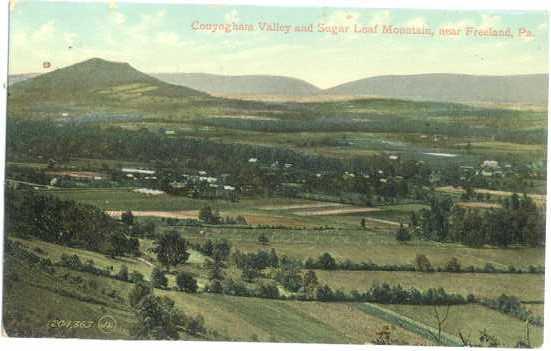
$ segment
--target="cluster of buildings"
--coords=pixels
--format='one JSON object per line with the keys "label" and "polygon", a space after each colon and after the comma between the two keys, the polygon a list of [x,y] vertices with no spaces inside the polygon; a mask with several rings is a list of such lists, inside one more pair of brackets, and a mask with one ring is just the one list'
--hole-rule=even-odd
{"label": "cluster of buildings", "polygon": [[462,166],[460,167],[466,175],[473,175],[477,176],[479,175],[485,177],[503,177],[508,174],[512,172],[512,165],[508,164],[501,166],[498,161],[492,160],[485,160],[479,167],[469,166]]}
{"label": "cluster of buildings", "polygon": [[[227,180],[230,174],[223,174],[219,176],[215,176],[209,175],[207,171],[201,170],[193,174],[183,174],[174,178],[169,181],[168,186],[162,187],[166,192],[193,197],[208,198],[222,198],[230,200],[237,200],[237,195],[236,189],[233,185],[228,185]],[[149,181],[154,181],[158,180],[158,176],[155,170],[140,168],[122,168],[121,172],[129,179],[138,181],[142,180]],[[152,191],[147,191],[148,195]]]}
{"label": "cluster of buildings", "polygon": [[192,197],[209,198],[220,198],[235,201],[238,199],[238,195],[236,187],[227,184],[227,180],[230,174],[223,174],[219,176],[211,176],[205,171],[198,171],[196,175],[184,174],[177,179],[170,182],[169,184],[171,192]]}
{"label": "cluster of buildings", "polygon": [[127,178],[132,179],[157,180],[156,171],[147,169],[137,168],[122,168],[120,172],[124,173]]}

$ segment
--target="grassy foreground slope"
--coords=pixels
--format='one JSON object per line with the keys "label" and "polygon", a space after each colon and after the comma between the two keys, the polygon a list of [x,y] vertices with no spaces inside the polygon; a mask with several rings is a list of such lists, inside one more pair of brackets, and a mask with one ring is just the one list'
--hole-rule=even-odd
{"label": "grassy foreground slope", "polygon": [[[134,285],[110,278],[70,270],[56,265],[51,272],[16,256],[6,255],[6,276],[9,281],[5,290],[5,308],[3,318],[8,335],[13,336],[101,338],[132,339],[130,332],[134,319],[133,313],[127,302],[127,297]],[[156,290],[156,294],[169,296],[180,310],[189,315],[201,314],[205,319],[206,328],[217,333],[208,337],[220,340],[344,343],[371,343],[387,322],[357,310],[354,304],[288,301],[239,297],[211,294],[189,294],[172,290]],[[35,240],[18,240],[25,248],[40,251],[42,256],[57,262],[57,255],[64,249],[68,255],[76,253],[83,259],[93,259],[99,267],[119,267],[122,261],[83,250],[71,249]],[[88,320],[96,322],[104,315],[111,315],[117,322],[116,328],[107,334],[98,329],[95,324],[90,328],[67,329],[50,327],[52,321],[63,320]],[[430,341],[396,326],[393,330],[393,336],[397,342],[421,345],[428,345]]]}
{"label": "grassy foreground slope", "polygon": [[[177,305],[181,306],[185,310],[203,314],[206,324],[227,335],[231,335],[235,340],[251,340],[289,342],[342,343],[354,343],[359,344],[370,343],[376,338],[376,332],[389,323],[377,318],[363,313],[353,308],[353,304],[288,301],[281,301],[208,294],[192,295],[175,292],[165,293],[175,300]],[[396,328],[394,335],[404,343],[425,345],[430,342],[418,336],[401,328]]]}
{"label": "grassy foreground slope", "polygon": [[[53,273],[44,271],[38,266],[10,255],[6,255],[5,260],[6,282],[4,292],[4,308],[3,321],[4,327],[9,336],[22,337],[65,337],[126,339],[129,335],[129,331],[132,321],[132,314],[128,306],[123,302],[102,294],[98,294],[98,290],[107,289],[111,282],[98,278],[94,280],[96,289],[86,289],[78,286],[76,277],[84,274],[73,274],[73,278],[64,279],[60,276],[67,273],[60,270]],[[69,329],[61,328],[51,328],[50,323],[57,320],[72,321],[94,321],[93,327],[88,328]],[[104,315],[109,315],[115,318],[117,322],[116,328],[108,334],[98,329],[95,323]]]}

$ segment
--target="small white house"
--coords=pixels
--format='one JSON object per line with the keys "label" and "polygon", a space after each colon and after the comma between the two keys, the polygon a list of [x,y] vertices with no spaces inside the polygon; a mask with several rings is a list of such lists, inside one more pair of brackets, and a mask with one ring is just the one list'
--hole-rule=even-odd
{"label": "small white house", "polygon": [[494,168],[494,169],[499,167],[498,161],[492,160],[484,160],[481,166],[484,168]]}

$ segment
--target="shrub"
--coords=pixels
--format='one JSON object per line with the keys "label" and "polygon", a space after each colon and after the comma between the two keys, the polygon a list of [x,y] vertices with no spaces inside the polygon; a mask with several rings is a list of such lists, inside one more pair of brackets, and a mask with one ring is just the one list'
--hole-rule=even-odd
{"label": "shrub", "polygon": [[190,273],[185,272],[181,272],[177,274],[176,279],[177,286],[182,290],[189,293],[196,293],[198,289],[197,281],[193,277]]}
{"label": "shrub", "polygon": [[404,227],[402,223],[400,223],[400,228],[397,230],[396,235],[396,240],[401,241],[410,241],[411,239],[411,235],[408,229]]}
{"label": "shrub", "polygon": [[213,280],[209,286],[207,286],[206,291],[210,293],[219,293],[217,294],[223,293],[223,287],[220,281],[218,280]]}
{"label": "shrub", "polygon": [[268,245],[269,243],[269,238],[263,233],[261,234],[260,234],[258,238],[258,242],[263,245]]}
{"label": "shrub", "polygon": [[122,265],[119,271],[116,276],[117,279],[124,281],[128,281],[129,277],[128,268],[126,265]]}
{"label": "shrub", "polygon": [[277,286],[275,284],[271,283],[261,284],[258,290],[258,296],[264,298],[276,299],[280,297],[279,290]]}
{"label": "shrub", "polygon": [[487,273],[491,273],[496,272],[496,270],[494,266],[490,263],[486,263],[483,269],[483,271]]}
{"label": "shrub", "polygon": [[449,272],[460,272],[461,270],[461,266],[458,259],[456,257],[452,257],[448,262],[446,265],[446,271]]}
{"label": "shrub", "polygon": [[321,268],[324,269],[328,270],[332,270],[336,268],[336,262],[334,258],[328,253],[324,253],[319,257],[318,262]]}
{"label": "shrub", "polygon": [[244,283],[240,281],[234,281],[233,279],[229,278],[224,281],[222,285],[223,285],[223,293],[225,294],[237,296],[252,296],[255,294],[254,293],[250,291]]}
{"label": "shrub", "polygon": [[159,268],[155,267],[152,272],[151,277],[151,282],[153,287],[156,288],[166,288],[168,283],[168,281],[164,273]]}
{"label": "shrub", "polygon": [[134,306],[136,321],[131,330],[132,337],[139,339],[169,339],[176,340],[180,337],[179,333],[186,320],[184,314],[175,308],[174,301],[165,296],[161,297],[150,294],[142,298],[139,303]]}
{"label": "shrub", "polygon": [[152,290],[151,288],[143,284],[136,284],[129,294],[128,301],[129,299],[129,304],[132,308],[139,304],[142,299],[146,296],[150,294],[151,294]]}
{"label": "shrub", "polygon": [[316,295],[318,300],[323,301],[332,301],[334,298],[333,292],[331,288],[327,285],[324,285],[317,288],[317,290]]}
{"label": "shrub", "polygon": [[191,318],[187,321],[186,329],[187,333],[191,334],[192,335],[199,335],[204,334],[206,333],[206,329],[204,325],[204,319],[201,314]]}
{"label": "shrub", "polygon": [[129,276],[128,280],[133,283],[142,283],[144,282],[144,278],[143,274],[137,271],[133,271]]}
{"label": "shrub", "polygon": [[417,271],[426,272],[432,272],[433,270],[432,266],[429,260],[426,255],[422,254],[418,254],[415,259],[415,263],[416,269]]}
{"label": "shrub", "polygon": [[278,282],[283,285],[284,288],[292,292],[297,292],[303,285],[303,280],[299,270],[295,267],[287,267],[279,268],[274,279]]}
{"label": "shrub", "polygon": [[79,256],[75,254],[70,256],[64,253],[65,254],[62,254],[60,258],[61,262],[59,263],[64,266],[73,269],[79,269],[82,267],[82,263]]}

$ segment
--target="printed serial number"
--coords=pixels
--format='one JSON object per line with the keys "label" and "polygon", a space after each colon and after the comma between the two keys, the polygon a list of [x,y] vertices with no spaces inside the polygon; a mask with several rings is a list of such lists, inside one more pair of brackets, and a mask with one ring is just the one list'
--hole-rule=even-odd
{"label": "printed serial number", "polygon": [[57,320],[52,320],[48,321],[48,328],[69,329],[88,329],[94,326],[95,322],[96,321],[84,320],[65,320],[55,319]]}

